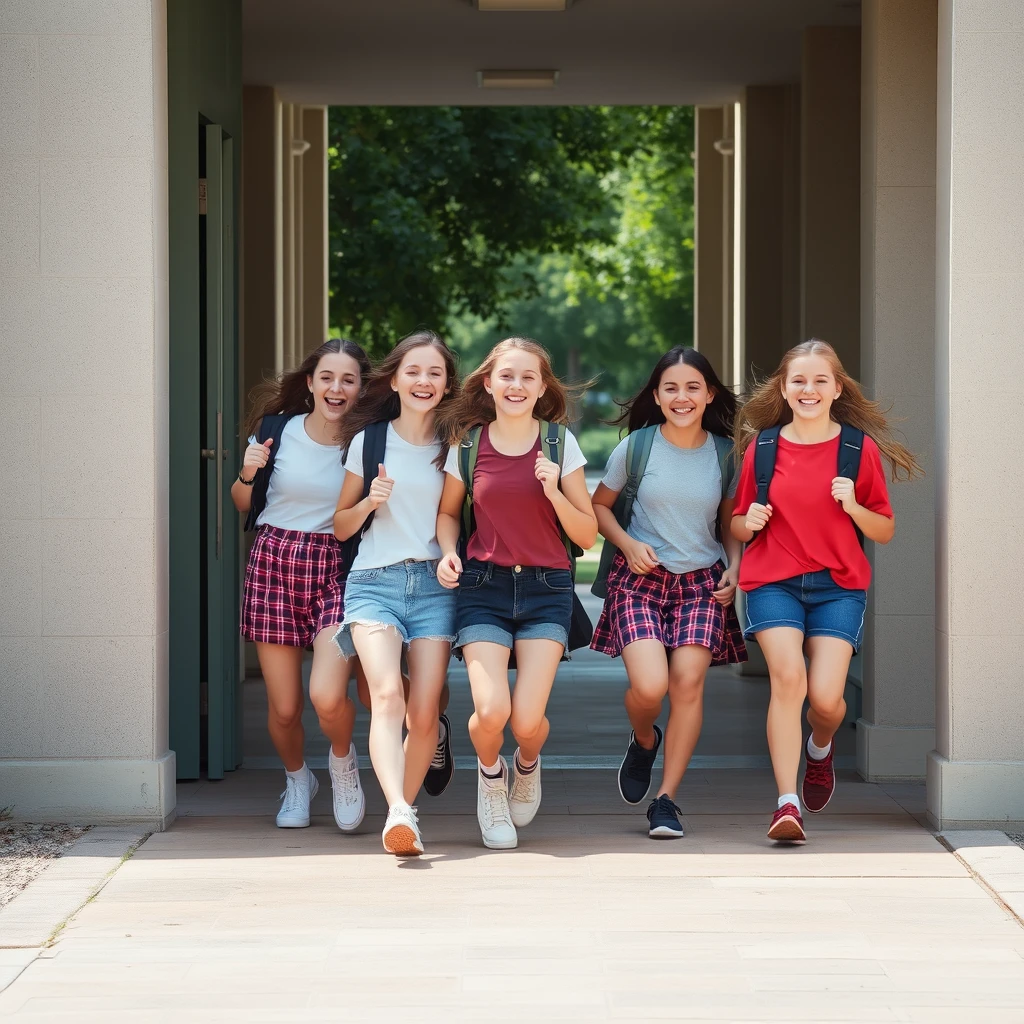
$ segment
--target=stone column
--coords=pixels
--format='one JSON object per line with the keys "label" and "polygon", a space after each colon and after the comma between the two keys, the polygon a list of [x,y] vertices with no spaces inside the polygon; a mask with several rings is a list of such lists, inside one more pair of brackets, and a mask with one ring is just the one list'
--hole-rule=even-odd
{"label": "stone column", "polygon": [[800,88],[795,85],[748,86],[745,101],[746,118],[743,151],[745,187],[745,258],[747,270],[744,291],[744,381],[748,386],[754,377],[764,377],[774,370],[784,352],[800,340]]}
{"label": "stone column", "polygon": [[1024,821],[1024,605],[1020,600],[1024,537],[1017,512],[1024,499],[1017,426],[1024,358],[1020,335],[1024,314],[1024,194],[1020,183],[1024,160],[1024,7],[995,0],[938,0],[938,30],[936,467],[937,504],[936,585],[936,747],[928,760],[928,814],[942,828]]}
{"label": "stone column", "polygon": [[8,0],[0,6],[0,358],[0,430],[5,439],[0,456],[0,805],[12,804],[16,817],[37,820],[134,820],[161,827],[174,815],[175,758],[168,748],[168,374],[167,25],[164,0],[59,5],[31,0]]}
{"label": "stone column", "polygon": [[307,354],[325,341],[329,332],[328,305],[328,246],[329,242],[327,156],[328,134],[328,110],[325,106],[304,107],[302,113],[303,137],[310,145],[301,160],[303,183],[302,233],[303,241],[303,353]]}
{"label": "stone column", "polygon": [[848,371],[858,377],[860,368],[859,306],[860,240],[859,194],[860,78],[860,28],[816,27],[804,31],[801,101],[802,162],[801,171],[802,214],[801,338],[819,337],[833,344]]}
{"label": "stone column", "polygon": [[897,521],[897,536],[889,546],[868,545],[875,581],[869,596],[863,663],[863,710],[858,725],[858,769],[867,780],[924,776],[927,756],[934,744],[934,483],[932,479],[934,445],[935,157],[936,0],[906,0],[899,4],[870,0],[862,6],[862,113],[861,366],[865,391],[891,409],[930,478],[892,486],[890,494]]}

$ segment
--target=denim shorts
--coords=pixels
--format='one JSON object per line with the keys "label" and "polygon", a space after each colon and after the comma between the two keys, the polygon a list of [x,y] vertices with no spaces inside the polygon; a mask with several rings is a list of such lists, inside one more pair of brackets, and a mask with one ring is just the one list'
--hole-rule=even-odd
{"label": "denim shorts", "polygon": [[776,627],[786,626],[800,629],[806,637],[827,636],[847,640],[857,652],[863,639],[866,594],[865,590],[851,590],[837,586],[828,570],[822,570],[764,585],[745,593],[748,624],[743,635],[749,639],[759,632]]}
{"label": "denim shorts", "polygon": [[451,642],[455,637],[455,591],[444,588],[436,579],[437,561],[410,560],[383,567],[349,572],[346,588],[344,621],[335,638],[343,656],[352,657],[355,653],[350,631],[351,624],[381,624],[394,627],[406,644],[419,639],[430,639]]}
{"label": "denim shorts", "polygon": [[566,647],[572,614],[573,583],[570,570],[527,566],[504,567],[471,559],[464,567],[457,592],[456,616],[457,648],[475,642],[491,642],[513,649],[515,640],[549,639]]}

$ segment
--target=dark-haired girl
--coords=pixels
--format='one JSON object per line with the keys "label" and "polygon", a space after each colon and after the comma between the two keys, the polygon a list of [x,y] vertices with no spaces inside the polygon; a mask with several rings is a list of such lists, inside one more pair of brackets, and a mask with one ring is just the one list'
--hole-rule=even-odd
{"label": "dark-haired girl", "polygon": [[[748,543],[739,583],[746,595],[747,636],[755,636],[764,653],[772,682],[766,731],[780,797],[767,835],[771,840],[803,843],[805,832],[796,787],[802,747],[802,709],[806,698],[811,733],[806,746],[806,770],[802,788],[803,806],[812,811],[822,811],[834,793],[833,737],[846,716],[844,693],[851,658],[861,644],[870,567],[857,534],[885,545],[896,531],[881,459],[887,458],[895,481],[901,472],[910,478],[921,473],[913,455],[895,439],[878,404],[865,398],[828,343],[813,339],[788,351],[775,373],[756,389],[737,420],[737,450],[744,457],[731,526],[735,538]],[[756,450],[774,444],[775,463],[764,502],[755,472]],[[841,445],[844,426],[856,428],[857,435],[845,441],[860,461],[851,478],[840,473],[846,456]]]}
{"label": "dark-haired girl", "polygon": [[[436,534],[436,517],[444,481],[442,467],[446,450],[438,438],[434,420],[439,409],[457,393],[455,358],[443,339],[430,331],[420,331],[402,340],[371,375],[354,416],[345,424],[342,441],[347,446],[346,475],[334,516],[334,536],[343,541],[361,532],[360,545],[347,581],[345,617],[336,639],[344,655],[358,654],[368,684],[371,704],[370,756],[389,808],[382,838],[385,851],[402,857],[424,852],[416,810],[412,805],[438,747],[438,707],[454,637],[454,595],[438,583],[437,566],[441,553]],[[367,488],[364,484],[363,453],[370,425],[386,423],[384,456]],[[409,676],[408,707],[402,677],[403,647],[407,650]],[[403,747],[403,724],[408,726]]]}
{"label": "dark-haired girl", "polygon": [[[302,660],[305,647],[314,647],[309,693],[323,732],[331,744],[329,759],[335,821],[342,831],[352,832],[363,819],[365,804],[352,737],[356,709],[347,694],[351,668],[337,658],[331,640],[343,618],[345,564],[342,549],[333,532],[333,513],[343,476],[339,442],[341,425],[354,406],[370,362],[361,348],[348,340],[331,339],[315,350],[298,368],[259,388],[245,429],[249,439],[240,472],[230,491],[238,511],[254,513],[257,533],[245,573],[241,633],[255,644],[268,695],[268,729],[286,772],[286,785],[276,823],[281,828],[307,827],[310,822],[309,806],[319,783],[304,761]],[[277,445],[265,429],[271,416],[284,419]]]}
{"label": "dark-haired girl", "polygon": [[[437,575],[443,586],[458,589],[456,642],[464,654],[475,706],[468,728],[479,761],[477,815],[485,847],[508,850],[517,846],[517,828],[529,824],[541,802],[540,753],[549,732],[546,708],[558,665],[567,647],[572,610],[573,584],[566,538],[586,549],[596,541],[596,522],[584,478],[585,459],[573,435],[565,430],[560,465],[546,455],[541,423],[566,423],[568,391],[553,373],[548,354],[536,341],[511,337],[498,344],[464,383],[462,396],[443,416],[441,430],[451,446],[445,468],[447,474],[437,522],[437,535],[444,552]],[[471,488],[474,528],[468,539],[465,564],[456,551],[468,482]],[[518,744],[511,783],[507,763],[501,755],[504,728],[509,722]],[[476,447],[476,460],[471,479],[464,481],[459,448],[464,442]],[[514,693],[510,693],[508,667],[513,648],[518,666]]]}
{"label": "dark-haired girl", "polygon": [[677,346],[661,357],[644,388],[622,410],[630,435],[647,430],[649,437],[634,436],[633,447],[646,441],[649,448],[628,522],[618,523],[613,508],[627,483],[628,436],[613,451],[593,499],[601,534],[618,549],[608,573],[606,602],[594,633],[592,649],[624,660],[629,682],[624,701],[632,731],[618,775],[619,791],[627,803],[639,804],[649,792],[653,765],[664,736],[655,722],[667,693],[670,701],[661,786],[647,810],[649,836],[674,839],[683,835],[675,795],[698,740],[702,724],[704,682],[709,666],[746,661],[746,652],[733,606],[740,561],[741,544],[726,533],[723,552],[720,523],[730,523],[735,488],[731,436],[737,402],[704,356],[692,348]]}

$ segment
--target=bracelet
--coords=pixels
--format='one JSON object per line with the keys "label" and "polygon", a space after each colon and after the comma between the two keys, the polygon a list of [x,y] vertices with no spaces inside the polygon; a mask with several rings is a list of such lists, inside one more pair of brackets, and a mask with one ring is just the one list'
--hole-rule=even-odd
{"label": "bracelet", "polygon": [[248,487],[253,487],[255,480],[256,473],[253,478],[249,480],[244,479],[242,476],[242,471],[240,470],[237,478],[239,482]]}

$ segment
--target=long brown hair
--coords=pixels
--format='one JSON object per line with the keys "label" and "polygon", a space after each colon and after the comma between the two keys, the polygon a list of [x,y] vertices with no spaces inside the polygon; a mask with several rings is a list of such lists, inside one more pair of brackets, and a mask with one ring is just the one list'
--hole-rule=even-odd
{"label": "long brown hair", "polygon": [[371,371],[370,361],[363,349],[353,341],[333,337],[325,342],[307,356],[298,367],[261,382],[250,392],[251,409],[243,425],[242,438],[254,436],[261,420],[267,415],[297,415],[311,412],[314,407],[314,398],[309,389],[308,378],[314,374],[321,359],[326,355],[340,353],[350,356],[359,366],[362,385]]}
{"label": "long brown hair", "polygon": [[865,398],[858,382],[847,373],[832,346],[820,339],[811,339],[792,348],[784,356],[778,368],[771,376],[757,384],[737,417],[735,436],[737,457],[741,458],[748,445],[761,430],[791,422],[794,416],[783,393],[790,363],[797,358],[810,355],[820,355],[826,359],[841,390],[840,396],[831,404],[830,417],[833,421],[860,429],[875,442],[882,455],[889,463],[893,482],[903,478],[910,480],[924,475],[913,453],[896,439],[880,403]]}
{"label": "long brown hair", "polygon": [[459,385],[455,355],[440,335],[424,328],[401,339],[365,380],[356,409],[344,419],[341,431],[341,445],[346,454],[353,438],[371,423],[394,420],[401,414],[401,401],[398,393],[392,389],[392,381],[407,354],[413,349],[427,345],[434,347],[443,358],[447,375],[445,393],[435,411],[435,432],[443,447],[440,459],[448,454],[444,435],[438,427],[443,411],[459,398]]}
{"label": "long brown hair", "polygon": [[553,372],[549,352],[535,340],[518,336],[505,339],[494,346],[481,365],[464,379],[460,397],[447,407],[437,421],[439,434],[450,445],[456,445],[472,427],[492,422],[496,419],[495,399],[485,391],[485,378],[491,375],[500,357],[508,351],[516,349],[530,353],[538,358],[544,392],[538,400],[534,409],[534,417],[540,420],[568,424],[574,413],[574,404],[590,383],[566,385]]}

